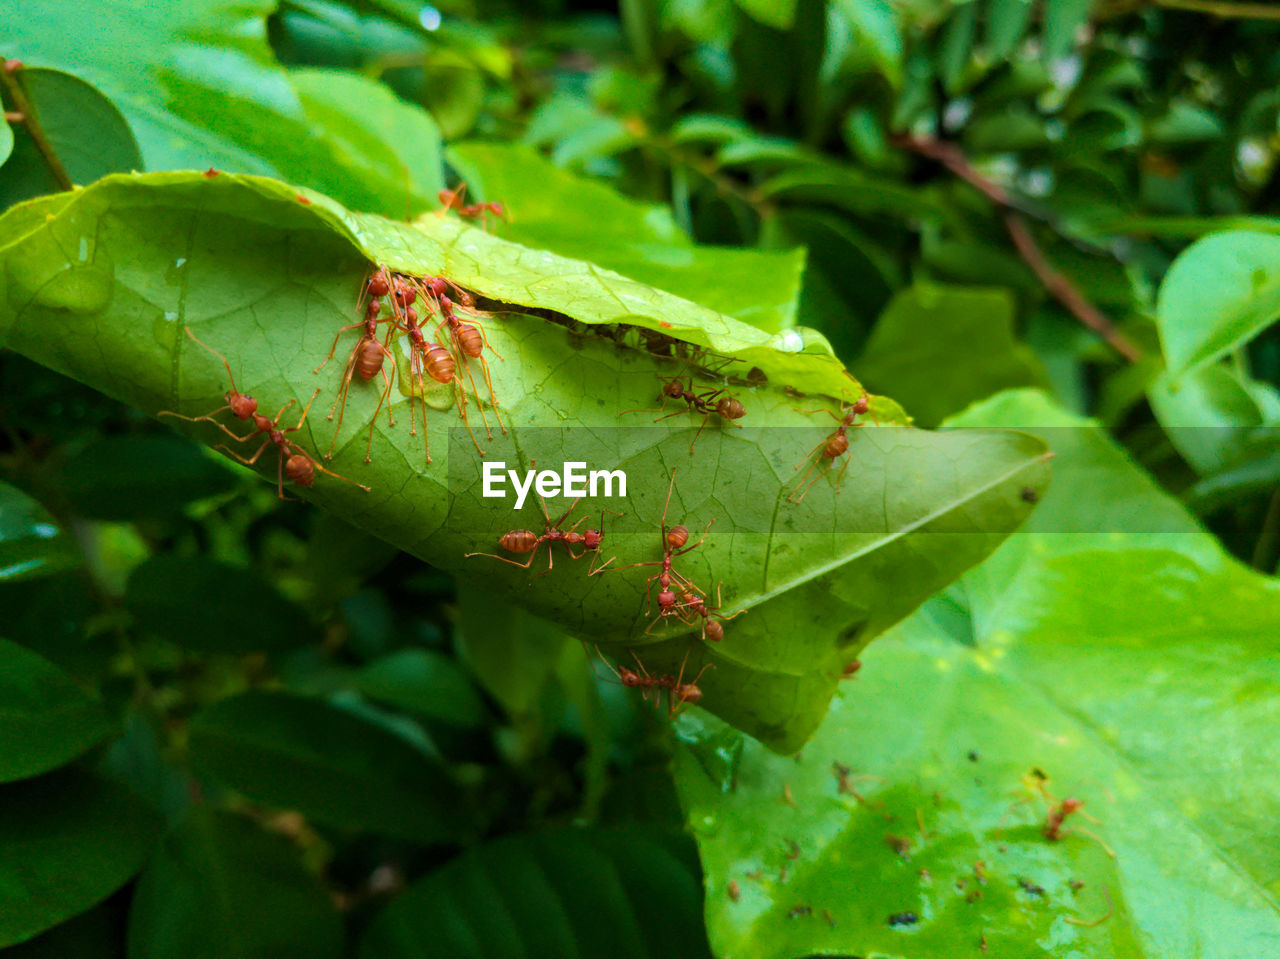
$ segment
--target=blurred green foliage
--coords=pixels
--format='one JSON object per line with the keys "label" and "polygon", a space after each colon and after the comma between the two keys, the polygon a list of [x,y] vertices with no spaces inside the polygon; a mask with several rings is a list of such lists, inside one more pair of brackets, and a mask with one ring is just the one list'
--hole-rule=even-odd
{"label": "blurred green foliage", "polygon": [[[782,758],[692,709],[671,730],[554,626],[506,604],[478,577],[457,581],[330,515],[275,499],[274,490],[144,416],[7,351],[0,361],[0,943],[4,955],[187,958],[214,941],[222,956],[453,955],[803,956],[811,953],[1116,957],[1265,955],[1280,932],[1269,838],[1280,809],[1277,744],[1280,530],[1280,254],[1280,22],[1225,0],[623,0],[619,3],[374,0],[217,0],[150,6],[17,0],[0,11],[0,53],[29,67],[4,74],[0,131],[0,206],[113,172],[211,167],[274,176],[398,219],[436,207],[436,190],[465,178],[472,198],[502,201],[513,188],[501,158],[513,143],[546,173],[542,210],[491,227],[499,236],[585,258],[765,329],[816,328],[869,387],[900,400],[921,424],[1035,428],[1058,454],[1058,478],[1027,529],[874,646],[800,757]],[[732,260],[696,244],[754,248],[768,266],[709,290],[686,288],[679,256]],[[1044,819],[1067,794],[1084,798],[1099,838],[1043,835]],[[3,247],[32,227],[17,210]]]}

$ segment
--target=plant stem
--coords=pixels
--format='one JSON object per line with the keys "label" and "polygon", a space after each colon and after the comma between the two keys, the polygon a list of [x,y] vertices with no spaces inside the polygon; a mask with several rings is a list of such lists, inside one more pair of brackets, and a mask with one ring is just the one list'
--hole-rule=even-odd
{"label": "plant stem", "polygon": [[[68,173],[44,133],[39,123],[23,88],[15,75],[17,71],[11,68],[6,64],[4,69],[0,69],[0,80],[13,104],[20,121],[43,157],[54,179],[62,190],[69,191],[74,185]],[[6,112],[6,120],[10,120],[10,115]]]}
{"label": "plant stem", "polygon": [[1197,12],[1218,17],[1269,20],[1280,20],[1280,8],[1269,3],[1225,2],[1221,0],[1155,0],[1155,5],[1162,8]]}
{"label": "plant stem", "polygon": [[1085,326],[1095,332],[1127,360],[1136,363],[1142,359],[1142,350],[1118,330],[1107,316],[1074,284],[1051,264],[1037,243],[1021,211],[1021,205],[1008,190],[979,173],[960,149],[954,144],[930,138],[904,136],[896,139],[897,144],[936,161],[982,193],[995,204],[1004,209],[1004,223],[1020,256],[1048,292]]}

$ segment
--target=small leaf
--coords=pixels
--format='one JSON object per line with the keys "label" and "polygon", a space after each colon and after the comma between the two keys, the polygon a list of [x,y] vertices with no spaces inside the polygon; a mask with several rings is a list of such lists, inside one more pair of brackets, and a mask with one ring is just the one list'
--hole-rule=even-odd
{"label": "small leaf", "polygon": [[858,36],[885,76],[895,85],[901,82],[903,63],[903,44],[892,6],[887,0],[840,0],[838,8],[853,24]]}
{"label": "small leaf", "polygon": [[142,159],[128,123],[114,104],[88,83],[71,74],[48,69],[24,68],[11,75],[22,89],[30,117],[28,123],[4,124],[13,147],[0,182],[0,209],[29,198],[65,189],[30,132],[30,123],[35,123],[73,184],[84,185],[111,173],[143,169]]}
{"label": "small leaf", "polygon": [[204,557],[184,557],[170,553],[157,554],[135,570],[129,578],[125,603],[134,615],[140,631],[161,637],[180,647],[199,652],[240,654],[259,651],[276,651],[308,643],[316,633],[305,611],[283,597],[267,581],[249,571],[217,563]]}
{"label": "small leaf", "polygon": [[420,880],[376,918],[361,941],[361,959],[481,959],[498,956],[608,956],[617,959],[709,959],[700,913],[702,893],[693,857],[685,837],[637,827],[617,829],[557,829],[506,837],[472,849]]}
{"label": "small leaf", "polygon": [[1262,437],[1253,438],[1253,431],[1264,424],[1263,414],[1246,385],[1231,369],[1219,364],[1202,367],[1176,380],[1163,373],[1148,387],[1147,396],[1157,420],[1181,455],[1203,476],[1237,465],[1250,454],[1252,445],[1256,452],[1269,452],[1275,444]]}
{"label": "small leaf", "polygon": [[130,959],[178,959],[215,954],[222,959],[261,959],[265,957],[335,959],[343,954],[344,935],[340,920],[321,884],[303,869],[300,852],[283,837],[269,834],[244,818],[196,806],[165,838],[140,878],[131,907],[128,937]]}
{"label": "small leaf", "polygon": [[1048,0],[1045,7],[1044,40],[1044,55],[1050,60],[1064,57],[1072,51],[1077,42],[1077,34],[1081,27],[1088,23],[1089,16],[1093,6],[1093,0]]}
{"label": "small leaf", "polygon": [[406,649],[375,660],[360,670],[354,679],[354,687],[365,696],[408,713],[437,721],[445,725],[466,728],[480,727],[489,713],[482,699],[463,669],[450,657],[429,650]]}
{"label": "small leaf", "polygon": [[1004,61],[1010,56],[1025,33],[1032,10],[1032,0],[987,0],[987,20],[985,33],[986,53],[990,60],[997,63]]}
{"label": "small leaf", "polygon": [[72,679],[44,658],[8,640],[0,639],[0,729],[0,783],[38,775],[68,762],[108,736],[113,729],[101,705],[86,695]]}
{"label": "small leaf", "polygon": [[49,575],[80,565],[82,558],[74,543],[61,531],[47,511],[36,500],[9,484],[0,482],[0,582],[12,582]]}
{"label": "small leaf", "polygon": [[344,710],[320,702],[280,693],[252,692],[217,702],[197,715],[191,723],[191,760],[197,770],[259,802],[296,811],[325,824],[425,843],[463,842],[473,826],[459,791],[436,760],[430,758],[399,737]]}
{"label": "small leaf", "polygon": [[754,19],[776,30],[789,30],[794,22],[796,11],[797,0],[736,0],[737,5]]}
{"label": "small leaf", "polygon": [[1280,237],[1254,231],[1238,230],[1204,237],[1182,252],[1170,267],[1160,287],[1156,320],[1170,375],[1176,377],[1207,364],[1250,341],[1280,316]]}
{"label": "small leaf", "polygon": [[126,789],[75,769],[71,769],[0,787],[0,865],[0,948],[21,942],[93,906],[125,883],[141,866],[159,830],[159,822]]}

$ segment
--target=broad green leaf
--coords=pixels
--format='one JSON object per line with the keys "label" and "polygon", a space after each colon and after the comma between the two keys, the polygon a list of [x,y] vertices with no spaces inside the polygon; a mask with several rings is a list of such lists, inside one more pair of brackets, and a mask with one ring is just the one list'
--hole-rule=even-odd
{"label": "broad green leaf", "polygon": [[[1014,302],[1006,292],[919,284],[898,294],[880,317],[857,365],[870,387],[893,394],[923,426],[934,426],[971,403],[1007,388],[1047,385],[1047,377],[1035,353],[1014,338]],[[948,371],[946,377],[938,377],[940,368]]]}
{"label": "broad green leaf", "polygon": [[93,906],[124,884],[141,866],[158,831],[158,821],[125,789],[78,770],[71,769],[0,787],[0,906],[0,947],[22,942]]}
{"label": "broad green leaf", "polygon": [[1066,56],[1071,53],[1077,42],[1076,34],[1088,21],[1094,0],[1046,0],[1044,19],[1044,55],[1051,60]]}
{"label": "broad green leaf", "polygon": [[986,54],[994,63],[1004,61],[1010,56],[1025,33],[1032,10],[1032,0],[986,0],[987,19],[985,33]]}
{"label": "broad green leaf", "polygon": [[757,21],[777,30],[788,30],[792,27],[795,16],[797,0],[735,0],[738,6]]}
{"label": "broad green leaf", "polygon": [[16,487],[0,482],[0,582],[11,582],[53,574],[78,565],[82,560],[75,546],[40,504]]}
{"label": "broad green leaf", "polygon": [[113,726],[100,704],[91,698],[68,676],[41,656],[5,639],[0,639],[0,782],[23,779],[43,773],[68,762],[108,736]]}
{"label": "broad green leaf", "polygon": [[901,82],[903,58],[903,42],[896,23],[893,7],[887,0],[839,0],[838,9],[854,26],[857,34],[884,75],[895,85]]}
{"label": "broad green leaf", "polygon": [[1222,364],[1202,367],[1175,380],[1165,374],[1156,379],[1147,390],[1147,396],[1158,421],[1173,444],[1198,473],[1206,475],[1237,464],[1253,451],[1266,452],[1276,445],[1258,434],[1265,421],[1263,411],[1245,383],[1236,373]]}
{"label": "broad green leaf", "polygon": [[488,713],[478,691],[453,658],[429,650],[407,649],[376,660],[361,669],[355,679],[354,685],[363,695],[392,707],[451,726],[473,728],[481,726]]}
{"label": "broad green leaf", "polygon": [[429,115],[401,103],[375,83],[347,74],[335,75],[312,71],[289,72],[278,65],[267,41],[267,18],[276,8],[275,0],[202,0],[142,7],[120,0],[95,4],[92,30],[84,29],[84,11],[71,4],[49,4],[39,0],[13,0],[0,13],[0,34],[6,38],[6,54],[32,65],[67,70],[95,85],[120,109],[133,131],[147,169],[219,169],[280,176],[327,192],[356,207],[401,216],[434,206],[439,171],[424,164],[438,161],[438,135]]}
{"label": "broad green leaf", "polygon": [[129,959],[180,959],[211,954],[228,959],[262,959],[266,957],[336,959],[343,954],[344,935],[340,919],[320,881],[303,869],[300,852],[283,836],[268,834],[247,819],[195,806],[164,839],[139,879],[130,910],[128,949]]}
{"label": "broad green leaf", "polygon": [[511,221],[492,227],[499,235],[524,245],[590,261],[772,333],[795,325],[800,283],[806,260],[803,249],[782,252],[694,246],[675,224],[666,208],[630,201],[599,183],[556,167],[526,147],[474,142],[455,145],[449,149],[449,163],[458,171],[476,200],[502,201]]}
{"label": "broad green leaf", "polygon": [[709,956],[700,914],[701,897],[696,868],[686,837],[630,826],[618,829],[554,829],[502,838],[470,850],[417,882],[373,921],[360,944],[360,959],[483,959],[494,956],[607,956],[623,959],[702,959]]}
{"label": "broad green leaf", "polygon": [[530,711],[560,659],[567,637],[564,630],[539,617],[530,616],[511,603],[495,600],[482,581],[461,576],[458,583],[459,615],[457,637],[461,653],[482,686],[509,712],[517,715]]}
{"label": "broad green leaf", "polygon": [[1280,237],[1247,229],[1205,236],[1183,252],[1170,267],[1160,287],[1156,316],[1161,342],[1171,375],[1176,377],[1208,364],[1251,340],[1280,317]]}
{"label": "broad green leaf", "polygon": [[161,552],[133,571],[128,582],[126,605],[135,617],[138,631],[163,638],[180,647],[198,652],[242,654],[259,651],[272,652],[311,642],[316,633],[305,610],[283,597],[258,574],[200,557],[188,557]]}
{"label": "broad green leaf", "polygon": [[[1119,957],[1174,954],[1230,957],[1265,952],[1279,931],[1269,838],[1280,804],[1277,749],[1268,731],[1280,716],[1280,674],[1272,648],[1280,629],[1280,586],[1225,559],[1212,539],[1182,514],[1183,532],[1172,532],[1179,509],[1095,430],[1089,439],[1055,444],[1060,467],[1041,511],[990,560],[895,629],[863,657],[864,666],[842,690],[801,759],[782,760],[705,717],[684,719],[677,780],[706,870],[709,928],[715,955],[745,957],[835,953],[902,957],[971,951],[1010,956]],[[1015,417],[1056,436],[1068,420],[1031,394],[1014,392],[966,412],[964,422],[1004,423]],[[1052,801],[1078,797],[1097,823],[1070,821],[1058,840],[1042,832]],[[1127,491],[1127,510],[1118,509],[1098,480],[1108,474]],[[1142,508],[1170,518],[1164,533],[1140,515]],[[1065,531],[1066,517],[1094,527],[1091,533]]]}
{"label": "broad green leaf", "polygon": [[[337,452],[329,468],[373,488],[369,494],[322,473],[309,495],[351,521],[442,568],[496,579],[526,607],[584,638],[608,644],[645,644],[651,668],[675,672],[688,649],[684,629],[650,633],[645,571],[586,577],[586,564],[561,561],[546,579],[468,552],[490,552],[507,529],[542,526],[536,501],[520,516],[481,494],[479,458],[447,390],[431,393],[427,426],[434,463],[427,465],[422,435],[404,429],[412,389],[402,351],[392,404],[401,425],[391,429],[384,414],[373,428],[372,464],[364,462],[366,431],[377,403],[376,391],[353,386],[338,437],[318,412],[333,402],[342,371],[314,373],[352,313],[370,261],[421,274],[442,275],[496,303],[501,312],[484,320],[494,392],[514,433],[484,441],[486,460],[515,466],[579,461],[622,469],[632,478],[627,497],[580,504],[580,518],[618,509],[607,548],[620,565],[652,561],[673,467],[679,476],[671,513],[692,528],[717,524],[682,570],[712,594],[723,581],[725,610],[751,610],[732,626],[733,642],[694,655],[714,660],[703,703],[781,748],[795,748],[821,716],[839,670],[867,641],[990,550],[1032,508],[1019,491],[1044,486],[1047,471],[1041,443],[1017,434],[938,435],[889,425],[905,421],[895,402],[875,396],[867,418],[881,428],[853,428],[847,460],[860,465],[837,499],[834,477],[812,472],[814,487],[798,505],[799,484],[835,425],[833,396],[852,401],[862,390],[816,334],[793,328],[773,337],[728,317],[591,264],[521,247],[447,217],[427,216],[412,225],[349,213],[322,197],[252,177],[159,174],[109,180],[82,192],[37,230],[26,207],[13,212],[20,236],[1,248],[7,286],[0,332],[21,319],[12,346],[147,412],[205,413],[222,406],[228,378],[220,360],[182,335],[183,324],[227,357],[239,387],[270,410],[323,393],[296,440],[305,450]],[[683,413],[652,428],[661,379],[685,375],[692,346],[717,355],[702,362],[726,368],[694,381],[721,385],[745,403],[744,428],[731,430]],[[63,250],[85,235],[96,239],[84,262],[68,263]],[[211,443],[233,445],[210,424],[180,425]],[[258,465],[274,482],[279,468],[273,450]],[[475,401],[468,404],[478,444],[484,435]],[[356,337],[348,333],[337,354],[344,358]],[[808,394],[800,412],[792,389]],[[155,335],[136,335],[142,321]]]}
{"label": "broad green leaf", "polygon": [[397,736],[349,712],[317,701],[280,693],[250,692],[212,704],[194,718],[190,727],[192,764],[198,771],[259,802],[290,809],[328,825],[426,843],[461,842],[473,828],[471,815],[462,804],[461,794],[438,762]]}
{"label": "broad green leaf", "polygon": [[[0,179],[0,210],[18,201],[65,189],[36,140],[31,136],[31,123],[37,127],[43,139],[74,184],[84,185],[112,173],[143,169],[142,157],[129,125],[114,104],[79,76],[48,69],[24,68],[10,77],[21,89],[28,121],[4,128],[13,148]],[[3,148],[4,135],[0,135],[0,153],[8,153]]]}
{"label": "broad green leaf", "polygon": [[76,515],[95,519],[128,521],[146,517],[174,516],[189,503],[225,492],[237,486],[237,478],[197,444],[173,435],[132,434],[97,438],[64,460],[49,479],[50,485]]}

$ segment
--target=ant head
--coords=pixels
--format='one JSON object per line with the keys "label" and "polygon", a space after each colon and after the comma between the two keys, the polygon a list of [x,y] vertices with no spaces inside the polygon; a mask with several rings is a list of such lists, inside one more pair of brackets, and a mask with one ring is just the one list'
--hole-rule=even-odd
{"label": "ant head", "polygon": [[684,525],[677,525],[670,528],[667,533],[667,546],[672,549],[678,549],[684,546],[688,542],[689,536],[689,530]]}
{"label": "ant head", "polygon": [[623,685],[632,688],[639,686],[642,683],[639,674],[623,666],[619,666],[617,670],[620,679]]}
{"label": "ant head", "polygon": [[849,441],[846,435],[842,433],[837,433],[829,438],[823,449],[823,455],[830,459],[834,459],[839,456],[844,454],[849,448]]}
{"label": "ant head", "polygon": [[658,595],[658,604],[661,610],[666,610],[670,609],[675,605],[676,597],[673,591],[667,589],[662,591]]}
{"label": "ant head", "polygon": [[662,392],[664,396],[672,398],[681,398],[684,394],[684,384],[678,379],[664,380]]}
{"label": "ant head", "polygon": [[851,410],[857,415],[865,414],[869,409],[869,396],[864,392],[853,405]]}
{"label": "ant head", "polygon": [[315,477],[315,467],[309,457],[304,454],[296,452],[289,456],[285,463],[284,472],[290,480],[299,485],[309,487],[313,485]]}
{"label": "ant head", "polygon": [[1079,810],[1084,805],[1083,801],[1077,798],[1067,798],[1062,801],[1061,810],[1064,815],[1069,815]]}
{"label": "ant head", "polygon": [[599,530],[593,529],[589,529],[584,532],[582,539],[583,545],[585,549],[592,550],[598,549],[602,543],[603,533]]}
{"label": "ant head", "polygon": [[741,402],[731,397],[724,397],[718,401],[716,407],[717,411],[724,419],[735,420],[745,415],[745,408]]}
{"label": "ant head", "polygon": [[239,393],[236,389],[230,389],[224,395],[224,399],[235,416],[243,421],[255,416],[258,406],[257,401],[251,396]]}
{"label": "ant head", "polygon": [[393,295],[393,299],[401,306],[407,307],[414,303],[416,299],[416,291],[408,284],[401,283],[396,286]]}
{"label": "ant head", "polygon": [[437,298],[442,296],[448,291],[448,282],[442,277],[429,277],[427,284],[427,288],[430,293]]}
{"label": "ant head", "polygon": [[854,660],[846,664],[842,672],[842,678],[851,678],[859,671],[862,666],[861,660]]}
{"label": "ant head", "polygon": [[373,297],[381,297],[386,295],[390,290],[390,283],[385,272],[379,271],[368,281],[367,288],[368,293]]}
{"label": "ant head", "polygon": [[724,633],[723,625],[718,621],[709,619],[705,625],[704,634],[707,639],[714,642],[719,642],[723,639]]}

